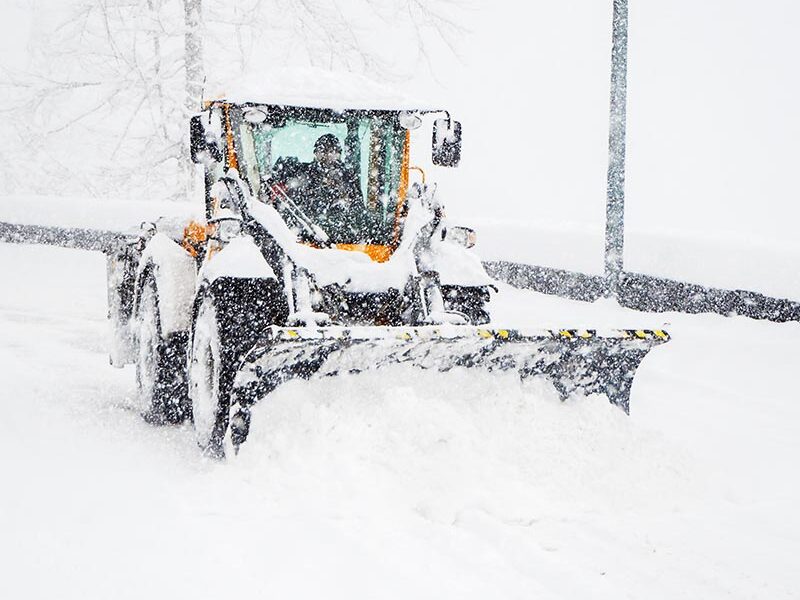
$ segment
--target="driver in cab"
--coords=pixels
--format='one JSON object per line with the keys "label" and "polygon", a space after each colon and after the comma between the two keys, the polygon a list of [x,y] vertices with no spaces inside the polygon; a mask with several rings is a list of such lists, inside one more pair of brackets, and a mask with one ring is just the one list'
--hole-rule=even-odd
{"label": "driver in cab", "polygon": [[342,162],[342,148],[339,139],[332,133],[321,135],[316,141],[314,147],[314,158],[301,175],[301,183],[298,190],[298,205],[313,219],[321,221],[334,221],[341,217],[360,197],[356,175]]}

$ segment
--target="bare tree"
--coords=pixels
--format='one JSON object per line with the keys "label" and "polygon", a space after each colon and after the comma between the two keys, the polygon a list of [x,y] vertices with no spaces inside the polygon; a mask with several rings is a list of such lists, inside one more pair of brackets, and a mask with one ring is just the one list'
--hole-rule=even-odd
{"label": "bare tree", "polygon": [[159,186],[169,182],[176,168],[181,139],[182,104],[176,104],[176,92],[183,84],[181,44],[174,41],[177,33],[168,0],[85,0],[75,4],[68,16],[41,34],[34,47],[31,69],[21,73],[6,73],[6,80],[16,93],[10,109],[19,137],[26,142],[26,153],[37,166],[37,176],[28,182],[33,191],[86,192],[97,195],[131,190],[138,194],[155,195]]}
{"label": "bare tree", "polygon": [[453,15],[462,2],[454,0],[247,0],[231,3],[213,3],[201,0],[75,0],[65,15],[52,25],[44,24],[39,40],[35,40],[32,66],[24,72],[4,72],[2,80],[13,99],[6,107],[27,160],[36,164],[36,177],[17,176],[17,187],[35,193],[82,193],[161,198],[184,198],[194,170],[188,159],[187,117],[201,107],[207,73],[235,78],[241,72],[277,64],[359,72],[377,79],[401,80],[420,63],[433,67],[427,48],[432,39],[442,41],[455,52],[464,32]]}

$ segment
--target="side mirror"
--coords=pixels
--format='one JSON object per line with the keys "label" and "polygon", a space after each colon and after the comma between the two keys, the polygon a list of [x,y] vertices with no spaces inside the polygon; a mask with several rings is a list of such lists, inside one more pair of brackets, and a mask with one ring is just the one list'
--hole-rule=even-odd
{"label": "side mirror", "polygon": [[200,153],[206,150],[205,132],[202,122],[202,117],[199,115],[190,118],[190,152],[191,160],[195,163],[200,163],[202,162],[199,156]]}
{"label": "side mirror", "polygon": [[471,228],[459,226],[453,226],[455,227],[450,227],[443,231],[443,239],[466,248],[473,248],[476,242],[476,232]]}
{"label": "side mirror", "polygon": [[197,115],[190,118],[190,152],[191,160],[195,163],[204,163],[209,160],[217,162],[221,161],[223,157],[222,149],[219,144],[219,134],[215,135],[212,127],[207,128],[203,121],[204,115]]}
{"label": "side mirror", "polygon": [[461,143],[462,135],[460,122],[451,120],[449,118],[434,120],[432,146],[432,161],[434,165],[441,166],[454,167],[459,165],[461,153]]}

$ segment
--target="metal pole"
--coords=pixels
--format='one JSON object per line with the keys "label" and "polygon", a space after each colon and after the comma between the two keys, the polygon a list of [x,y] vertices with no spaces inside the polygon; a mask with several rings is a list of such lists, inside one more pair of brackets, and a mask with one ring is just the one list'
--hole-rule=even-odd
{"label": "metal pole", "polygon": [[625,175],[627,58],[628,0],[613,0],[613,35],[610,106],[609,161],[607,185],[605,248],[605,274],[609,295],[617,296],[623,268],[624,225],[624,197]]}

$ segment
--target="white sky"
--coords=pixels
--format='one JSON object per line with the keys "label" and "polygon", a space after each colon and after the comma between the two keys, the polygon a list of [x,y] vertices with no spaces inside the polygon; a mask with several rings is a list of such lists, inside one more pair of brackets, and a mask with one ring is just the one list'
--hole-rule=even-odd
{"label": "white sky", "polygon": [[25,63],[33,14],[32,7],[36,4],[36,0],[3,0],[0,10],[0,66],[10,66],[21,65]]}
{"label": "white sky", "polygon": [[716,233],[733,232],[742,236],[799,243],[793,227],[800,217],[800,111],[800,73],[796,64],[800,53],[800,4],[791,0],[765,0],[757,3],[727,0],[676,0],[646,4],[631,11],[631,39],[630,50],[628,219],[631,227],[671,227]]}

